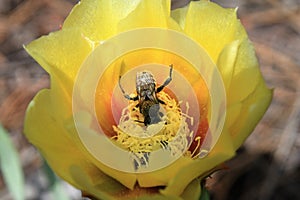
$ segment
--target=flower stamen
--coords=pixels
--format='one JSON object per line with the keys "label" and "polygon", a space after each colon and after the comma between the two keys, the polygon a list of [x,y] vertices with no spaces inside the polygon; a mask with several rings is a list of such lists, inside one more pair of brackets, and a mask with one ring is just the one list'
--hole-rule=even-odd
{"label": "flower stamen", "polygon": [[188,116],[189,105],[187,101],[186,106],[187,108],[185,113],[183,113],[177,101],[169,96],[166,92],[161,91],[158,95],[158,98],[166,104],[160,104],[162,116],[160,122],[146,126],[142,123],[144,119],[138,108],[136,106],[136,102],[130,101],[128,106],[122,110],[122,114],[120,118],[118,126],[113,125],[113,130],[115,131],[116,135],[111,138],[123,148],[129,151],[132,155],[134,165],[137,169],[142,166],[147,168],[150,154],[152,152],[160,149],[169,151],[172,156],[179,156],[185,153],[189,146],[193,133],[190,128],[193,123],[193,117]]}
{"label": "flower stamen", "polygon": [[197,152],[196,156],[195,153],[199,150],[201,141],[201,137],[199,136],[195,138],[195,140],[197,143],[197,145],[190,156],[191,158],[195,158],[200,155],[200,150],[198,154]]}

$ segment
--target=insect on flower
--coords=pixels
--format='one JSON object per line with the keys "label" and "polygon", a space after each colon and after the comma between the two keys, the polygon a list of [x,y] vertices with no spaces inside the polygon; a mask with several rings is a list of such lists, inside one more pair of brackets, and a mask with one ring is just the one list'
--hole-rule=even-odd
{"label": "insect on flower", "polygon": [[158,93],[163,90],[165,86],[166,86],[172,81],[172,77],[173,65],[171,64],[170,66],[169,77],[165,80],[163,84],[156,88],[156,82],[151,72],[146,71],[138,72],[136,76],[136,89],[137,95],[133,97],[131,97],[127,94],[126,93],[123,88],[120,81],[121,79],[121,74],[119,77],[119,86],[125,98],[129,100],[138,101],[138,104],[135,106],[140,108],[139,109],[140,113],[144,116],[144,120],[143,122],[145,126],[157,123],[161,121],[161,113],[159,112],[160,108],[160,104],[166,104],[162,100],[158,99],[157,94]]}

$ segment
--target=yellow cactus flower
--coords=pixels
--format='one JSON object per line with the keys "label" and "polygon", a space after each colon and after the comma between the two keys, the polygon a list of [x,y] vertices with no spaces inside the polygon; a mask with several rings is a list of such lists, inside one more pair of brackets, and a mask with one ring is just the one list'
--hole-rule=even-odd
{"label": "yellow cactus flower", "polygon": [[91,197],[98,199],[198,199],[201,192],[199,182],[222,163],[232,157],[262,117],[269,105],[272,97],[272,91],[267,88],[260,71],[253,47],[236,15],[236,9],[226,9],[208,1],[194,1],[185,7],[171,11],[170,0],[83,0],[73,8],[60,30],[38,39],[25,46],[27,52],[50,74],[51,82],[50,89],[44,89],[37,94],[28,107],[26,116],[24,132],[29,141],[38,148],[53,170],[62,178]]}

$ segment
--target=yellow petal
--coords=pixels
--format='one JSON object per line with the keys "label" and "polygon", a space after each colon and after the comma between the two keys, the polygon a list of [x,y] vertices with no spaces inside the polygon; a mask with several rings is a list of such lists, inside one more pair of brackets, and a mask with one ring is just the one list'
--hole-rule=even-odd
{"label": "yellow petal", "polygon": [[134,11],[130,13],[127,17],[120,21],[118,28],[119,33],[120,32],[128,30],[137,28],[150,27],[158,27],[169,28],[173,29],[180,30],[180,28],[176,22],[170,17],[170,0],[144,0],[139,3],[139,4]]}
{"label": "yellow petal", "polygon": [[[30,103],[26,114],[24,131],[26,136],[29,140],[32,143],[38,148],[40,149],[45,157],[48,157],[47,154],[53,152],[53,155],[57,154],[58,155],[62,155],[62,153],[67,153],[67,151],[59,152],[62,150],[59,148],[56,147],[60,144],[52,141],[59,140],[55,138],[47,140],[47,137],[50,137],[61,129],[64,129],[59,126],[54,126],[55,122],[55,119],[51,118],[47,111],[49,104],[50,94],[49,96],[50,91],[48,89],[44,89],[37,94],[32,102]],[[64,165],[71,162],[67,159],[65,159],[65,162],[57,163],[52,160],[56,156],[51,156],[48,162],[50,166],[57,165]],[[72,183],[76,185],[74,181],[70,177],[69,175],[62,174],[58,172],[59,175]],[[61,135],[59,139],[63,143],[68,143],[68,134],[64,135]],[[73,146],[70,146],[70,152],[74,152]],[[45,131],[49,131],[51,134],[46,135]],[[44,148],[52,150],[49,151],[44,151]],[[43,106],[43,103],[46,103],[47,106]],[[65,172],[67,174],[69,173],[66,170]],[[49,126],[46,128],[43,126]],[[70,158],[67,155],[66,158]]]}
{"label": "yellow petal", "polygon": [[185,200],[198,200],[200,196],[201,191],[200,182],[198,179],[196,179],[192,181],[185,189],[182,195],[180,196]]}
{"label": "yellow petal", "polygon": [[[49,76],[55,75],[59,80],[63,82],[67,81],[72,84],[74,81],[80,67],[84,60],[91,51],[92,49],[89,42],[85,39],[78,29],[69,29],[51,33],[47,36],[44,36],[32,42],[25,47],[26,51],[51,75]],[[69,91],[71,94],[72,87],[67,89],[71,91]]]}
{"label": "yellow petal", "polygon": [[182,167],[178,173],[170,180],[167,186],[164,190],[160,191],[164,194],[180,195],[188,185],[191,181],[201,176],[207,175],[206,173],[218,165],[222,163],[235,155],[235,151],[232,143],[232,139],[229,133],[224,129],[218,141],[212,150],[207,156],[203,158],[199,158],[187,165]]}
{"label": "yellow petal", "polygon": [[188,6],[184,6],[186,7],[176,9],[171,11],[171,16],[179,25],[183,30],[185,26],[185,21],[187,12],[188,10]]}
{"label": "yellow petal", "polygon": [[260,81],[258,85],[256,87],[253,93],[246,99],[242,101],[242,107],[240,113],[238,117],[238,121],[230,127],[230,132],[233,138],[234,148],[237,149],[244,141],[247,137],[254,129],[257,124],[263,116],[271,102],[273,93],[273,90],[268,89],[265,84],[263,79],[260,76]]}
{"label": "yellow petal", "polygon": [[235,104],[234,104],[227,107],[226,112],[226,119],[225,124],[226,128],[228,128],[232,126],[233,124],[238,122],[242,107],[242,103],[240,102]]}
{"label": "yellow petal", "polygon": [[[72,90],[73,86],[72,81],[67,78],[61,71],[57,71],[56,73],[52,73],[50,76],[51,83],[50,86],[51,92],[50,99],[52,106],[53,109],[51,114],[53,114],[57,120],[57,122],[62,124],[63,126],[65,122],[65,121],[70,119],[71,117],[72,119]],[[73,134],[76,134],[71,132],[69,137],[73,137]]]}
{"label": "yellow petal", "polygon": [[[83,192],[88,191],[88,195],[89,194],[97,198],[98,199],[113,200],[117,199],[114,197],[117,196],[121,193],[128,190],[128,189],[110,177],[104,174],[96,168],[95,167],[88,171],[80,166],[76,165],[70,167],[70,171],[71,175],[76,182],[79,183],[85,187],[81,189]],[[96,184],[93,179],[97,180]]]}
{"label": "yellow petal", "polygon": [[233,75],[235,67],[236,60],[241,42],[238,40],[235,41],[225,46],[221,53],[220,54],[217,63],[218,68],[221,74],[225,88],[228,95],[228,92],[230,88],[231,82]]}
{"label": "yellow petal", "polygon": [[109,0],[111,1],[103,0],[96,1],[92,0],[83,0],[75,6],[70,14],[64,22],[63,29],[72,28],[74,27],[79,28],[81,33],[85,36],[94,41],[101,41],[107,39],[117,33],[117,26],[120,20],[127,16],[131,12],[135,9],[138,4],[139,4],[140,0]]}
{"label": "yellow petal", "polygon": [[[104,154],[111,155],[109,151],[103,147],[101,148],[93,151],[91,156],[90,150],[101,145],[97,136],[97,134],[89,125],[92,123],[90,114],[86,113],[78,113],[81,120],[76,121],[76,128],[73,119],[72,119],[64,124],[68,127],[68,133],[75,133],[78,131],[83,132],[86,136],[84,140],[82,140],[82,134],[80,138],[78,134],[73,134],[73,140],[79,150],[84,153],[85,159],[92,163],[96,167],[103,172],[121,183],[128,188],[133,189],[135,185],[136,181],[136,175],[117,170],[107,166],[100,161],[95,157],[95,151],[99,154]],[[82,145],[87,144],[89,145],[88,149]]]}
{"label": "yellow petal", "polygon": [[91,50],[91,47],[88,41],[84,39],[82,35],[78,31],[78,29],[71,29],[52,33],[48,36],[44,36],[30,43],[29,45],[25,46],[25,50],[50,74],[51,80],[51,96],[50,96],[53,106],[56,110],[57,114],[62,123],[64,119],[70,118],[72,110],[72,93],[74,81],[78,71],[82,63]]}
{"label": "yellow petal", "polygon": [[[270,91],[265,86],[259,70],[257,59],[252,45],[248,39],[241,41],[235,41],[226,46],[223,50],[218,60],[218,67],[222,75],[227,93],[227,106],[226,127],[230,128],[232,135],[238,135],[236,141],[236,148],[240,145],[251,132],[267,108],[271,97]],[[250,104],[255,104],[263,110],[259,111],[254,111],[258,114],[252,113],[253,117],[247,115],[251,115],[247,110],[253,106]],[[256,95],[257,101],[252,96],[258,92],[256,90],[261,91],[261,95],[265,95],[266,99],[260,102],[260,97]],[[243,120],[248,117],[252,119],[247,124],[248,128],[244,128],[241,124],[245,123]],[[253,99],[251,103],[245,103],[252,99]]]}
{"label": "yellow petal", "polygon": [[227,105],[236,104],[240,102],[253,92],[257,85],[260,79],[260,74],[258,62],[255,53],[254,49],[251,42],[247,39],[240,41],[235,41],[226,46],[221,53],[219,58],[217,64],[222,76],[225,86],[227,94]]}
{"label": "yellow petal", "polygon": [[[73,131],[64,127],[70,125],[67,123],[59,124],[59,117],[54,115],[57,113],[53,111],[50,101],[51,99],[50,91],[45,90],[36,97],[29,108],[25,124],[25,133],[29,140],[36,146],[37,146],[49,163],[52,168],[63,178],[80,189],[92,193],[99,198],[104,196],[117,194],[122,190],[126,190],[128,189],[114,179],[100,171],[99,168],[103,168],[108,173],[116,176],[125,181],[121,182],[128,187],[134,188],[135,178],[131,176],[126,176],[126,173],[121,173],[105,166],[94,159],[88,154],[80,142],[81,141],[76,140],[76,135],[72,135]],[[46,124],[42,124],[39,126],[34,126],[32,125],[38,121],[37,119],[41,120]],[[110,186],[115,189],[109,191],[107,186]],[[82,173],[77,173],[80,168]],[[84,178],[85,181],[81,182]],[[96,164],[92,164],[93,161]],[[44,104],[48,106],[43,106]]]}
{"label": "yellow petal", "polygon": [[137,176],[138,182],[141,187],[146,187],[163,186],[167,185],[169,181],[170,180],[178,174],[179,171],[180,173],[181,168],[193,162],[193,160],[187,157],[181,157],[173,163],[162,169],[148,173],[137,174]]}
{"label": "yellow petal", "polygon": [[[258,62],[255,53],[254,49],[252,45],[248,39],[244,39],[241,43],[238,49],[234,65],[232,66],[232,70],[233,70],[229,88],[227,93],[228,97],[228,104],[230,105],[234,103],[240,102],[253,92],[261,78],[260,73]],[[222,68],[222,63],[220,63],[220,68]]]}
{"label": "yellow petal", "polygon": [[[53,170],[61,177],[76,187],[84,191],[88,191],[95,192],[95,195],[99,198],[104,198],[126,189],[125,187],[96,168],[87,158],[76,143],[72,139],[67,131],[61,124],[57,122],[58,119],[54,116],[55,112],[52,107],[51,100],[51,90],[46,89],[39,92],[38,94],[30,104],[28,108],[25,123],[25,127],[24,132],[29,141],[37,147],[45,158]],[[106,186],[111,186],[111,190]],[[95,191],[96,184],[98,188]],[[102,186],[100,191],[100,185]]]}
{"label": "yellow petal", "polygon": [[204,47],[215,63],[216,63],[218,57],[224,46],[231,42],[236,40],[245,38],[246,34],[243,28],[240,23],[237,19],[236,14],[236,10],[232,9],[225,9],[221,7],[214,3],[207,1],[192,1],[189,6],[185,21],[184,31],[201,45]]}

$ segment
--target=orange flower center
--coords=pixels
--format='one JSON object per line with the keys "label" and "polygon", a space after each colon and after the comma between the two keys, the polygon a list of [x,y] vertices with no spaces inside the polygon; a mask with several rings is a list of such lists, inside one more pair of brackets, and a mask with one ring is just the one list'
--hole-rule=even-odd
{"label": "orange flower center", "polygon": [[[147,165],[147,160],[150,153],[159,149],[167,149],[173,156],[183,155],[195,158],[199,156],[201,147],[208,131],[208,103],[209,99],[208,90],[205,83],[200,75],[192,65],[179,56],[160,50],[149,49],[149,50],[136,51],[125,55],[118,59],[107,68],[99,81],[96,93],[96,101],[95,106],[99,124],[106,135],[111,138],[113,143],[133,154],[135,158],[136,166]],[[170,68],[168,68],[171,63],[174,67],[172,77],[172,81],[161,91],[156,94],[160,102],[155,104],[159,107],[154,109],[158,119],[152,123],[145,123],[145,115],[147,114],[151,115],[151,104],[145,114],[142,110],[145,107],[138,106],[141,100],[134,99],[137,95],[137,84],[136,75],[143,71],[150,71],[153,76],[157,88],[162,85],[169,76]],[[121,83],[118,81],[121,76]],[[129,96],[132,99],[128,102]],[[149,60],[151,57],[153,61]]]}

